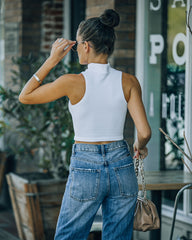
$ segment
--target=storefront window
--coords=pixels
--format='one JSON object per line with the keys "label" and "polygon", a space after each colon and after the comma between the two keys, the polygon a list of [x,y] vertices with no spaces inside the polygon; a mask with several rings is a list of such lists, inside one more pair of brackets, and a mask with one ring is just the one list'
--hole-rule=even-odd
{"label": "storefront window", "polygon": [[[186,36],[186,7],[184,2],[179,2],[174,4],[175,1],[169,0],[167,6],[167,34],[166,63],[166,69],[162,83],[162,90],[161,99],[162,103],[161,116],[161,126],[176,143],[182,148],[184,148],[183,134],[184,128],[184,107],[185,95],[184,91],[185,87],[185,66],[186,56],[185,52]],[[162,153],[162,157],[165,161],[164,168],[167,170],[183,170],[183,164],[181,160],[182,156],[181,152],[168,140],[163,141],[164,148]]]}
{"label": "storefront window", "polygon": [[[145,43],[147,47],[145,50],[145,56],[149,56],[147,60],[144,64],[144,101],[148,117],[152,130],[153,135],[148,147],[150,153],[149,160],[145,165],[147,170],[164,170],[168,171],[177,170],[183,170],[182,155],[175,146],[166,139],[164,135],[159,132],[159,126],[184,150],[183,133],[184,129],[185,83],[186,42],[186,1],[164,0],[148,0],[148,5],[146,10]],[[163,203],[173,206],[176,193],[175,191],[165,191],[163,198]],[[182,197],[179,206],[182,209]]]}
{"label": "storefront window", "polygon": [[[162,83],[162,90],[161,99],[162,103],[161,114],[161,126],[175,142],[178,145],[184,150],[184,142],[183,138],[184,126],[184,121],[185,83],[185,69],[186,55],[185,51],[186,39],[186,8],[185,3],[180,2],[176,4],[171,0],[169,0],[167,4],[167,31],[166,36],[167,41],[166,56],[166,69],[164,77]],[[183,170],[183,164],[181,158],[183,157],[181,152],[168,140],[164,139],[162,142],[163,147],[162,148],[161,158],[165,159],[164,160],[164,166],[165,170]],[[165,191],[163,201],[167,205],[172,205],[176,195],[177,191]],[[182,208],[183,198],[180,198],[179,208]]]}

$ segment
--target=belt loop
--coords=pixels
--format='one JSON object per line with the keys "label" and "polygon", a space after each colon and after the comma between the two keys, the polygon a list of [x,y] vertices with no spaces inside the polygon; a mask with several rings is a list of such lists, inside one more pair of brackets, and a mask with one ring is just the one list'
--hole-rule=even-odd
{"label": "belt loop", "polygon": [[101,152],[102,156],[105,156],[105,147],[102,143],[101,148]]}
{"label": "belt loop", "polygon": [[75,155],[75,152],[76,144],[73,144],[72,151],[72,155]]}

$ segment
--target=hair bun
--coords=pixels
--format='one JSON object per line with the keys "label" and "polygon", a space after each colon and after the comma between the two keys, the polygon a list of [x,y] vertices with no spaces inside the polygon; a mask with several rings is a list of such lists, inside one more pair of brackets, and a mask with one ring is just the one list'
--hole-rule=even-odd
{"label": "hair bun", "polygon": [[100,17],[100,19],[101,23],[109,27],[113,27],[111,28],[118,26],[120,21],[120,18],[118,13],[112,9],[109,9],[105,10],[103,14]]}

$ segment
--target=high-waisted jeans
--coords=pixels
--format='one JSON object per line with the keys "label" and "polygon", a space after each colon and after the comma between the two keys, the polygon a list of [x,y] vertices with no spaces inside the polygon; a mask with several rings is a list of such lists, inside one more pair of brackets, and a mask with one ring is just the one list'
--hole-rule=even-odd
{"label": "high-waisted jeans", "polygon": [[81,144],[73,144],[70,168],[70,172],[63,199],[57,224],[55,240],[87,240],[95,216],[100,206],[102,206],[103,227],[102,232],[102,240],[131,240],[133,229],[133,221],[138,189],[137,179],[135,175],[133,160],[131,156],[126,142],[122,140],[103,145]]}

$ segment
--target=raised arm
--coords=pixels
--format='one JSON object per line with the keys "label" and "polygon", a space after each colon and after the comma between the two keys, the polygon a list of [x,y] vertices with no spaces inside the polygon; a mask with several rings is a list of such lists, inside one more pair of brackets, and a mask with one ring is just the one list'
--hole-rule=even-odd
{"label": "raised arm", "polygon": [[66,75],[62,76],[56,80],[51,83],[45,84],[41,86],[42,81],[43,81],[50,71],[53,68],[62,60],[71,49],[75,43],[75,41],[66,40],[61,38],[62,39],[57,39],[52,46],[52,49],[49,57],[34,75],[29,80],[24,87],[19,96],[20,103],[21,102],[25,104],[38,104],[53,101],[63,96],[68,95],[68,91],[70,88],[69,84],[71,76],[70,75]]}
{"label": "raised arm", "polygon": [[147,148],[146,146],[151,137],[151,129],[148,122],[144,106],[142,100],[141,88],[139,82],[134,76],[130,75],[126,77],[129,78],[127,81],[129,84],[128,89],[129,87],[129,90],[128,109],[133,120],[136,128],[137,130],[137,138],[134,144],[135,157],[139,157],[140,154],[141,158],[145,158],[147,156],[148,152]]}

